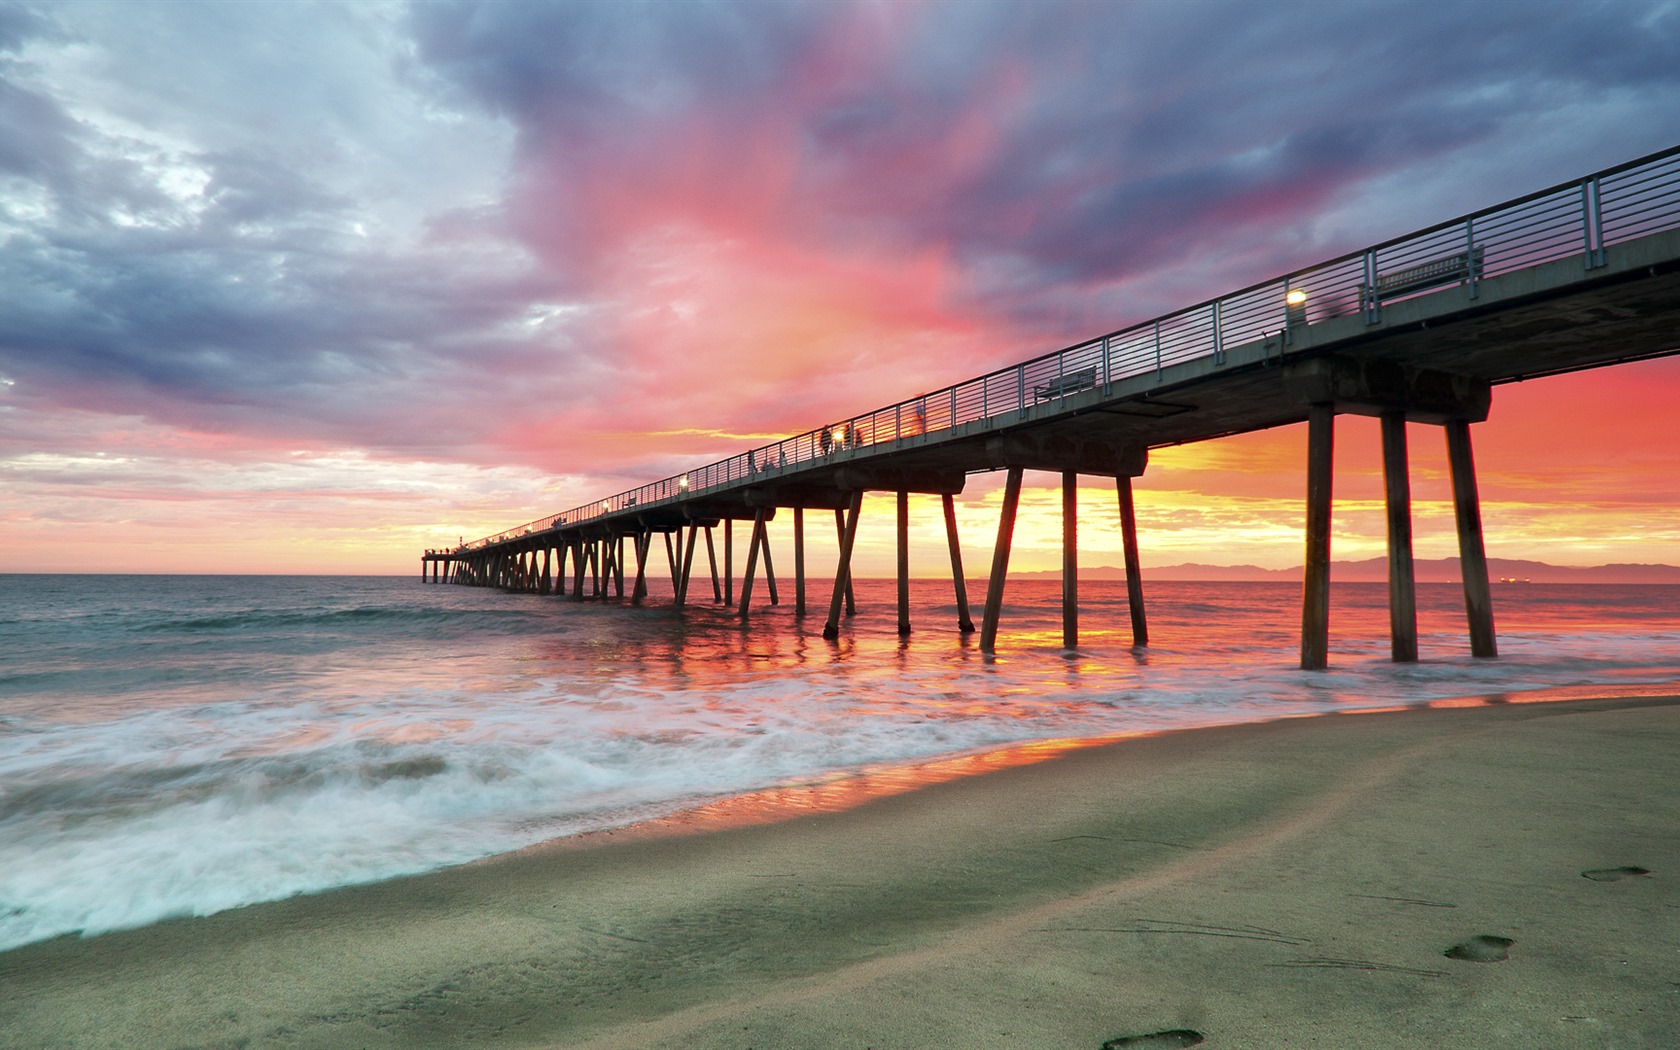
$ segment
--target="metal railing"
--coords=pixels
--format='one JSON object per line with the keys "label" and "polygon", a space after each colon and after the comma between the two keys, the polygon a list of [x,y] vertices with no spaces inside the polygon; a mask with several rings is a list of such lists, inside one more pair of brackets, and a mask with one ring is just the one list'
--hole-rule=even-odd
{"label": "metal railing", "polygon": [[468,543],[455,550],[474,550],[560,526],[575,525],[638,508],[662,505],[758,479],[766,480],[816,462],[849,458],[855,451],[953,435],[960,426],[984,429],[1023,420],[1031,408],[1126,379],[1159,375],[1166,367],[1204,358],[1223,364],[1227,349],[1281,333],[1286,343],[1298,326],[1338,317],[1363,315],[1367,324],[1379,323],[1384,305],[1453,285],[1464,285],[1473,299],[1479,282],[1499,275],[1579,255],[1587,271],[1605,265],[1608,246],[1680,226],[1680,146],[1675,147],[1467,215],[969,380],[843,420]]}

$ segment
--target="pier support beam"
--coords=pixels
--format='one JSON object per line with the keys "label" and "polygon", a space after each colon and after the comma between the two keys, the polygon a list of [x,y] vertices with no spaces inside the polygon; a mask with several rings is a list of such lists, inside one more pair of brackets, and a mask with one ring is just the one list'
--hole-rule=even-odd
{"label": "pier support beam", "polygon": [[841,532],[833,595],[828,618],[823,631],[824,639],[838,639],[842,603],[851,593],[851,560],[863,495],[861,490],[852,493]]}
{"label": "pier support beam", "polygon": [[767,531],[765,521],[766,510],[760,508],[753,519],[745,569],[742,582],[739,609],[739,616],[744,621],[749,617],[752,594],[760,552],[767,548]]}
{"label": "pier support beam", "polygon": [[1330,403],[1314,403],[1309,407],[1307,494],[1301,647],[1301,668],[1305,670],[1327,669],[1334,409]]}
{"label": "pier support beam", "polygon": [[950,494],[942,494],[942,500],[945,525],[950,553],[954,594],[957,610],[959,631],[965,634],[974,632],[975,627],[970,617],[970,610],[954,508],[954,497]]}
{"label": "pier support beam", "polygon": [[[848,573],[845,583],[845,612],[847,616],[853,616],[856,612],[855,592],[851,579]],[[835,519],[838,543],[843,547],[845,543],[846,524],[845,511],[836,508],[835,513]],[[862,489],[857,492],[861,494]]]}
{"label": "pier support beam", "polygon": [[724,599],[720,584],[714,539],[712,526],[706,526],[705,530],[707,553],[712,586],[714,593],[714,604],[722,604]]}
{"label": "pier support beam", "polygon": [[1117,497],[1122,529],[1124,563],[1133,643],[1133,647],[1148,646],[1148,633],[1142,584],[1132,479],[1129,475],[1116,476]]}
{"label": "pier support beam", "polygon": [[795,617],[803,617],[806,612],[806,585],[804,535],[804,508],[796,505],[793,509],[794,552],[795,572]]}
{"label": "pier support beam", "polygon": [[688,536],[685,544],[681,543],[681,532],[678,533],[678,542],[682,546],[683,552],[680,572],[677,576],[675,586],[676,603],[679,607],[685,605],[692,574],[692,569],[695,551],[700,531],[700,525],[691,525],[688,530]]}
{"label": "pier support beam", "polygon": [[639,604],[646,598],[648,591],[646,576],[646,564],[652,538],[652,531],[643,531],[636,534],[633,538],[636,562],[636,571],[632,593],[632,604]]}
{"label": "pier support beam", "polygon": [[735,604],[733,566],[733,532],[734,518],[725,518],[722,523],[723,527],[724,566],[723,581],[724,589],[723,604],[732,608]]}
{"label": "pier support beam", "polygon": [[898,632],[901,637],[908,636],[911,632],[909,592],[908,512],[908,491],[899,490],[896,495],[896,553],[898,616]]}
{"label": "pier support beam", "polygon": [[1473,657],[1496,658],[1497,650],[1487,566],[1468,421],[1450,420],[1445,426],[1460,551],[1460,559]]}
{"label": "pier support beam", "polygon": [[1076,649],[1078,644],[1078,618],[1077,495],[1078,475],[1076,471],[1063,471],[1062,476],[1062,525],[1063,529],[1062,592],[1063,644],[1065,649]]}
{"label": "pier support beam", "polygon": [[667,556],[667,562],[673,588],[673,594],[677,597],[676,604],[681,605],[682,580],[679,565],[680,540],[681,534],[679,529],[675,537],[669,531],[663,535],[663,543]]}
{"label": "pier support beam", "polygon": [[1385,487],[1387,527],[1389,604],[1391,627],[1391,654],[1393,662],[1415,662],[1418,658],[1418,650],[1412,527],[1405,413],[1398,410],[1383,412],[1380,418]]}
{"label": "pier support beam", "polygon": [[1017,514],[1023,474],[1022,467],[1008,467],[1004,496],[982,624],[980,650],[988,654],[994,653],[1015,520]]}

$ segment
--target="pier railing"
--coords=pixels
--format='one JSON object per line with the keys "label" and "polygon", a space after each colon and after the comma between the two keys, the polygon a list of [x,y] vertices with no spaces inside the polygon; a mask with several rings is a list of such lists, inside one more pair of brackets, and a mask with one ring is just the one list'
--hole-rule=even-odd
{"label": "pier railing", "polygon": [[1587,271],[1606,265],[1606,250],[1614,244],[1680,226],[1680,150],[1678,146],[1291,273],[950,386],[824,426],[470,542],[457,549],[477,549],[555,527],[576,524],[776,476],[811,464],[918,439],[935,440],[965,426],[999,426],[1025,418],[1029,409],[1123,380],[1160,376],[1166,367],[1204,358],[1223,364],[1227,348],[1279,335],[1287,345],[1296,327],[1336,317],[1362,315],[1368,325],[1380,322],[1384,306],[1451,285],[1465,285],[1471,298],[1486,278],[1578,256]]}

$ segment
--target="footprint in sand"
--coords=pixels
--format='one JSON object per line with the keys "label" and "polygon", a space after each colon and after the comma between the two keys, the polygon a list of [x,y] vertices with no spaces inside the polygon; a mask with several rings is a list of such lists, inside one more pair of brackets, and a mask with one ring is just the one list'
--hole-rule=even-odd
{"label": "footprint in sand", "polygon": [[1451,947],[1443,953],[1446,957],[1457,960],[1484,963],[1504,961],[1509,958],[1509,950],[1514,941],[1508,938],[1489,935],[1477,935]]}
{"label": "footprint in sand", "polygon": [[1651,874],[1650,870],[1637,866],[1625,866],[1612,868],[1594,869],[1582,871],[1581,875],[1588,879],[1599,882],[1612,882],[1634,877],[1645,876]]}
{"label": "footprint in sand", "polygon": [[1101,1050],[1174,1050],[1178,1048],[1194,1046],[1204,1042],[1204,1037],[1198,1032],[1188,1029],[1177,1029],[1154,1033],[1113,1038],[1102,1044]]}

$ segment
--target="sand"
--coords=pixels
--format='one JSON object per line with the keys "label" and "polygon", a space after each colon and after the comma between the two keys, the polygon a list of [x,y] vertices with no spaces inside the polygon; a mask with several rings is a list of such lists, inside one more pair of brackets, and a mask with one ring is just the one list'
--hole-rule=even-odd
{"label": "sand", "polygon": [[858,1048],[1347,1047],[1674,1048],[1680,1039],[1680,698],[1648,698],[1332,716],[1146,737],[784,822],[675,836],[616,834],[431,874],[86,939],[69,937],[0,954],[0,1047],[505,1047]]}

